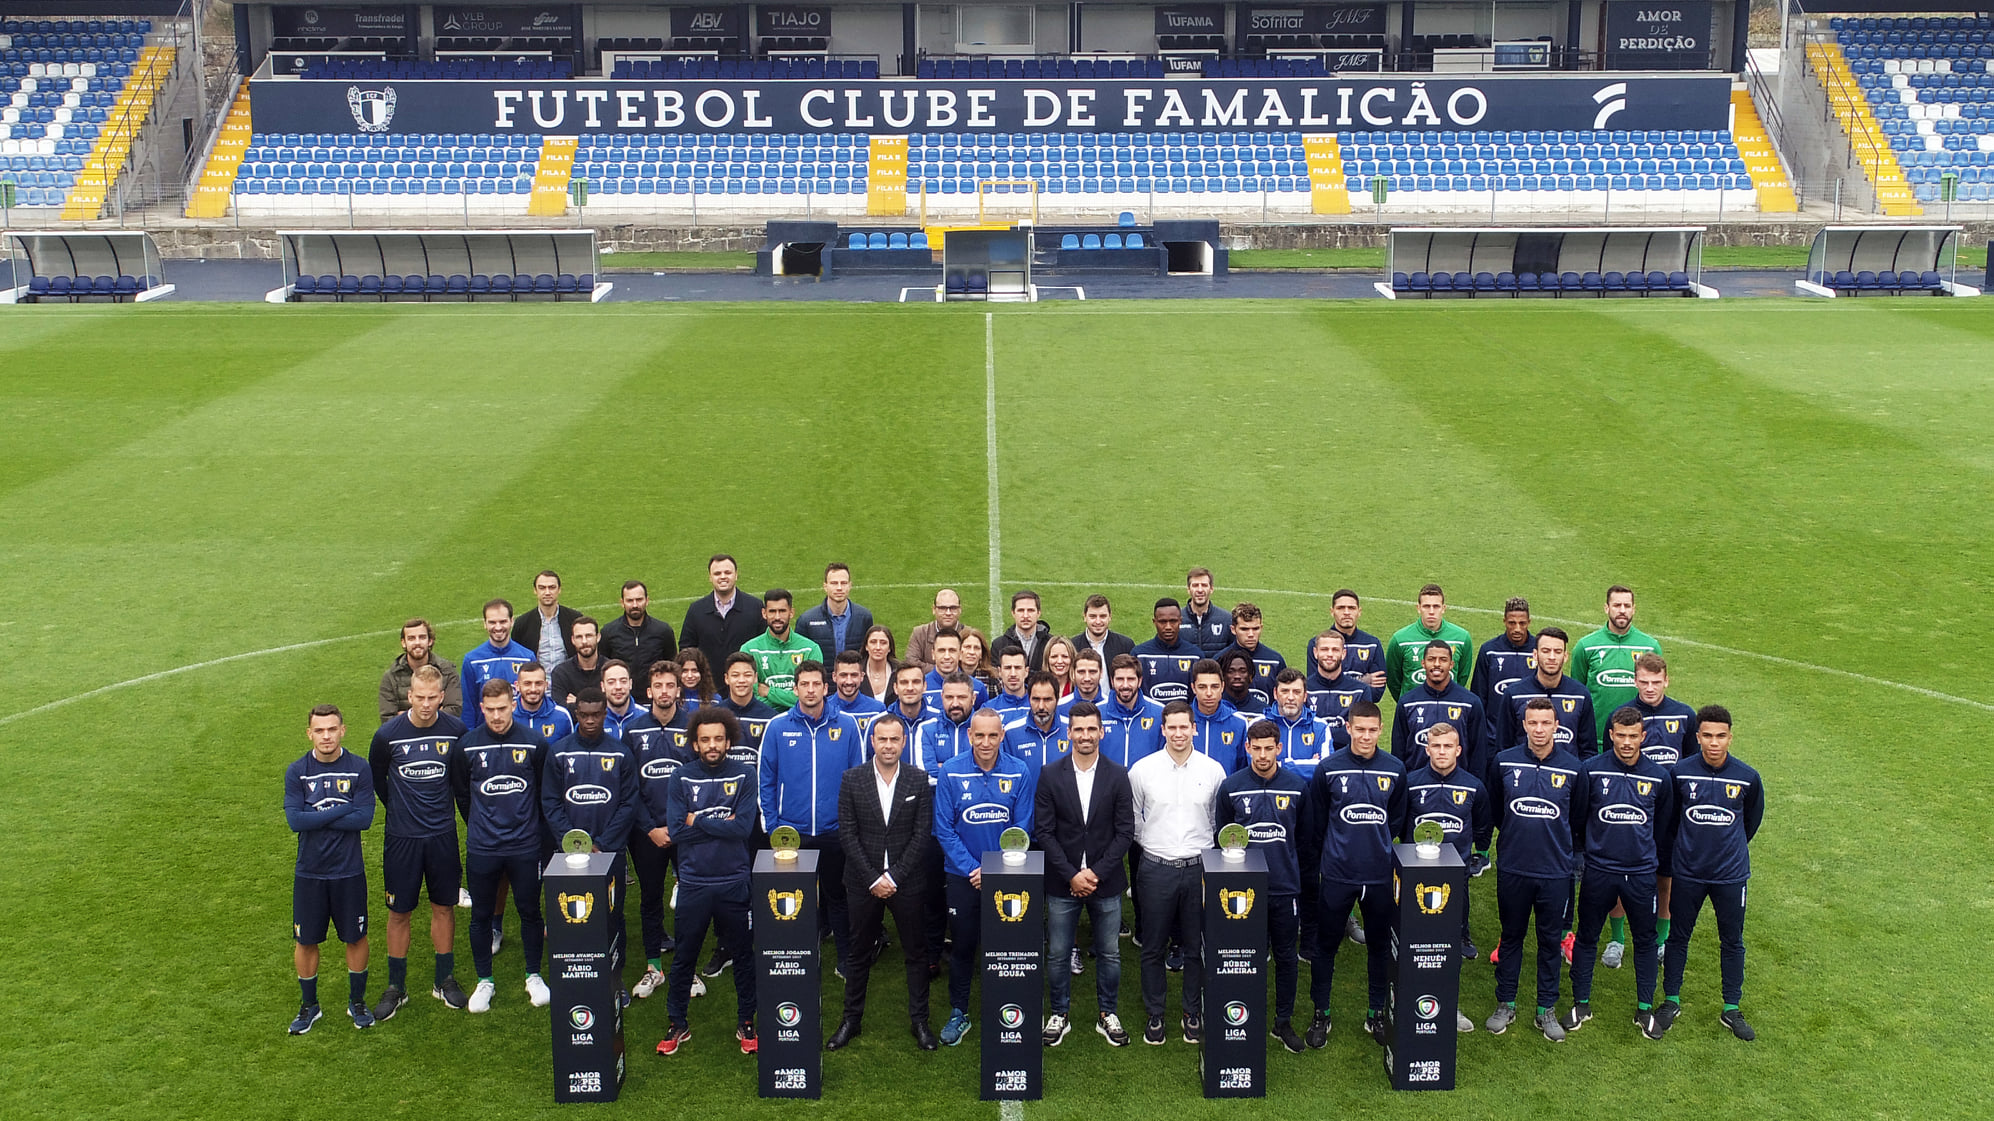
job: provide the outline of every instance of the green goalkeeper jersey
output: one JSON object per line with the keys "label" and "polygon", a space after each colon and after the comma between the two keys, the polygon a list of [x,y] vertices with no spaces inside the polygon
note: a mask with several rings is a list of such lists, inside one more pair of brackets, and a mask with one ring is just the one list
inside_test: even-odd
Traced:
{"label": "green goalkeeper jersey", "polygon": [[1603,626],[1578,640],[1572,647],[1566,673],[1583,684],[1591,695],[1597,729],[1603,734],[1607,722],[1613,712],[1635,700],[1637,695],[1634,685],[1635,662],[1642,654],[1661,654],[1661,647],[1656,639],[1631,626],[1624,635],[1616,635]]}
{"label": "green goalkeeper jersey", "polygon": [[1443,619],[1438,630],[1429,631],[1416,621],[1396,631],[1387,643],[1385,668],[1388,688],[1395,699],[1407,688],[1415,686],[1422,680],[1424,651],[1428,643],[1436,639],[1447,642],[1453,653],[1452,677],[1455,682],[1466,687],[1472,671],[1475,648],[1469,633],[1465,628]]}
{"label": "green goalkeeper jersey", "polygon": [[794,688],[797,667],[806,660],[823,661],[821,649],[814,641],[802,637],[792,630],[786,642],[778,642],[766,631],[742,645],[741,651],[753,657],[757,668],[758,682],[768,685],[767,704],[786,711],[797,703]]}

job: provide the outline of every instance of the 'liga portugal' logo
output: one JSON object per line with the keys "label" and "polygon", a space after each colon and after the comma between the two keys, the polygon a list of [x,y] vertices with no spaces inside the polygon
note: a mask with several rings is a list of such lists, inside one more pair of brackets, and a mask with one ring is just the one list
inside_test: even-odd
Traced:
{"label": "'liga portugal' logo", "polygon": [[1249,1015],[1247,1007],[1241,1002],[1234,1001],[1227,1004],[1224,1009],[1224,1016],[1227,1023],[1233,1026],[1240,1026],[1245,1024]]}
{"label": "'liga portugal' logo", "polygon": [[1025,1016],[1023,1011],[1017,1004],[1004,1004],[1000,1010],[1000,1022],[1005,1029],[1016,1029],[1024,1023]]}
{"label": "'liga portugal' logo", "polygon": [[570,1015],[571,1023],[576,1030],[586,1031],[593,1027],[595,1018],[591,1009],[585,1006],[576,1006],[571,1008]]}
{"label": "'liga portugal' logo", "polygon": [[782,1002],[777,1009],[777,1019],[780,1026],[787,1028],[792,1028],[798,1025],[801,1019],[801,1010],[796,1004],[789,1002]]}
{"label": "'liga portugal' logo", "polygon": [[1436,997],[1430,996],[1420,996],[1416,1003],[1416,1012],[1420,1019],[1429,1021],[1435,1019],[1439,1012],[1440,1004]]}

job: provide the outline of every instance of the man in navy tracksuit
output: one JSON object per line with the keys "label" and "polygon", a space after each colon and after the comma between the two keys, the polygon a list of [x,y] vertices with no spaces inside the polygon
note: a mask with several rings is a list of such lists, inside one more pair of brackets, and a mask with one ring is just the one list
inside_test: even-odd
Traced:
{"label": "man in navy tracksuit", "polygon": [[1232,615],[1211,601],[1211,595],[1214,589],[1214,580],[1208,568],[1192,568],[1187,575],[1187,597],[1181,613],[1185,639],[1200,650],[1202,657],[1214,657],[1232,644]]}
{"label": "man in navy tracksuit", "polygon": [[1141,665],[1144,695],[1162,705],[1174,700],[1189,700],[1192,670],[1198,661],[1208,656],[1198,643],[1184,633],[1182,611],[1176,600],[1166,597],[1155,602],[1152,619],[1155,637],[1134,647],[1133,655]]}
{"label": "man in navy tracksuit", "polygon": [[1644,727],[1640,713],[1630,705],[1613,712],[1607,726],[1609,750],[1582,762],[1572,806],[1585,859],[1577,906],[1576,938],[1572,968],[1574,1003],[1561,1022],[1567,1031],[1576,1030],[1591,1018],[1590,997],[1600,930],[1616,905],[1622,906],[1632,932],[1636,975],[1637,1027],[1649,1027],[1656,974],[1655,924],[1657,895],[1654,882],[1659,864],[1658,836],[1673,812],[1673,791],[1669,772],[1643,756]]}
{"label": "man in navy tracksuit", "polygon": [[1305,681],[1308,697],[1317,715],[1329,728],[1333,743],[1329,750],[1339,750],[1348,746],[1349,738],[1345,720],[1352,705],[1359,700],[1377,701],[1371,686],[1360,676],[1346,669],[1346,646],[1342,633],[1333,629],[1318,636],[1312,648],[1312,662]]}
{"label": "man in navy tracksuit", "polygon": [[633,988],[633,996],[647,998],[666,982],[661,956],[676,945],[664,928],[665,873],[676,857],[664,815],[669,783],[680,767],[692,760],[689,742],[689,713],[682,704],[678,663],[660,660],[649,671],[649,710],[625,725],[623,737],[637,767],[639,793],[629,851],[640,892],[640,935],[646,960],[646,972]]}
{"label": "man in navy tracksuit", "polygon": [[1236,652],[1246,654],[1252,667],[1248,688],[1257,706],[1263,709],[1271,703],[1275,677],[1288,666],[1281,654],[1260,641],[1263,624],[1262,612],[1254,603],[1241,602],[1231,612],[1232,643],[1217,656],[1223,665],[1227,655]]}
{"label": "man in navy tracksuit", "polygon": [[1392,926],[1392,839],[1402,833],[1407,807],[1404,766],[1398,759],[1377,749],[1383,722],[1377,705],[1367,701],[1354,705],[1349,719],[1352,743],[1319,764],[1305,798],[1303,874],[1319,878],[1318,932],[1319,942],[1312,972],[1310,996],[1316,1010],[1305,1040],[1311,1048],[1325,1047],[1331,1029],[1329,1009],[1336,954],[1345,937],[1345,925],[1354,903],[1361,909],[1368,963],[1368,1010],[1365,1027],[1380,1043],[1384,1042],[1383,1013],[1388,1001]]}
{"label": "man in navy tracksuit", "polygon": [[379,727],[368,752],[374,786],[387,816],[383,849],[385,898],[389,910],[388,941],[389,984],[372,1011],[377,1022],[391,1018],[407,1001],[407,955],[412,936],[412,915],[426,884],[430,913],[430,936],[435,956],[433,995],[454,1010],[466,1007],[468,998],[454,977],[454,910],[463,887],[456,828],[457,810],[448,773],[457,742],[466,730],[463,723],[440,710],[444,683],[439,669],[426,665],[412,673],[409,696],[410,708]]}
{"label": "man in navy tracksuit", "polygon": [[1422,675],[1417,685],[1409,685],[1397,701],[1393,728],[1392,751],[1410,771],[1426,766],[1425,740],[1430,727],[1445,722],[1456,728],[1463,736],[1463,763],[1472,775],[1486,778],[1487,759],[1493,754],[1486,749],[1487,734],[1482,707],[1473,693],[1453,679],[1453,651],[1446,641],[1435,639],[1426,645],[1421,659]]}
{"label": "man in navy tracksuit", "polygon": [[1038,769],[1002,752],[1004,728],[996,712],[981,710],[972,715],[969,722],[970,750],[943,763],[935,777],[934,830],[943,859],[952,945],[949,973],[950,1018],[940,1036],[940,1043],[953,1046],[961,1042],[970,1027],[968,1012],[971,983],[980,937],[981,911],[981,866],[984,853],[997,850],[1000,835],[1011,826],[1032,832]]}
{"label": "man in navy tracksuit", "polygon": [[[1472,689],[1488,715],[1494,713],[1505,698],[1510,684],[1530,677],[1535,671],[1535,636],[1530,633],[1530,611],[1527,599],[1512,596],[1506,603],[1503,619],[1504,630],[1485,642],[1478,652],[1472,678]],[[1514,744],[1500,744],[1501,750]]]}
{"label": "man in navy tracksuit", "polygon": [[538,795],[547,745],[534,729],[513,719],[514,697],[506,682],[494,680],[484,686],[482,725],[464,734],[450,760],[450,779],[466,828],[466,873],[472,903],[469,933],[477,982],[467,1005],[472,1013],[488,1012],[495,994],[493,930],[504,917],[497,913],[502,886],[509,884],[519,918],[526,973],[525,988],[534,1007],[547,1005],[551,993],[540,975],[545,935],[541,909],[540,872],[548,845]]}
{"label": "man in navy tracksuit", "polygon": [[819,852],[819,897],[833,936],[840,973],[850,961],[848,914],[844,880],[844,853],[838,833],[837,794],[844,772],[864,762],[863,738],[853,717],[832,711],[827,704],[828,682],[823,663],[808,658],[796,665],[794,685],[798,703],[770,722],[763,736],[759,772],[759,798],[766,830],[789,826],[801,833],[803,847]]}
{"label": "man in navy tracksuit", "polygon": [[[695,712],[689,722],[695,761],[680,767],[668,784],[663,817],[679,860],[679,894],[675,917],[679,940],[667,992],[668,1031],[657,1047],[660,1054],[673,1055],[690,1039],[688,1008],[699,950],[710,926],[716,929],[717,956],[745,963],[752,960],[750,940],[750,891],[753,837],[758,813],[756,769],[729,757],[729,748],[740,734],[738,723],[726,709],[713,705]],[[737,997],[737,1040],[744,1055],[756,1053],[756,970],[745,966],[733,970]]]}
{"label": "man in navy tracksuit", "polygon": [[1559,627],[1546,627],[1537,635],[1535,674],[1510,683],[1504,696],[1507,703],[1491,715],[1495,728],[1494,746],[1501,751],[1522,743],[1522,717],[1528,702],[1545,698],[1553,702],[1553,712],[1557,720],[1556,741],[1559,747],[1581,760],[1597,753],[1597,727],[1590,693],[1583,683],[1563,673],[1567,660],[1568,635]]}
{"label": "man in navy tracksuit", "polygon": [[286,767],[283,802],[287,825],[298,835],[293,897],[294,959],[301,992],[301,1007],[288,1032],[293,1035],[306,1034],[322,1015],[317,988],[321,945],[331,924],[344,946],[349,975],[349,1013],[357,1029],[367,1029],[376,1023],[365,1000],[369,949],[366,930],[367,888],[360,836],[372,823],[377,807],[369,764],[341,746],[347,730],[338,707],[324,703],[313,708],[307,722],[312,749]]}
{"label": "man in navy tracksuit", "polygon": [[1301,872],[1298,852],[1306,779],[1281,761],[1283,752],[1279,731],[1271,721],[1258,720],[1247,731],[1247,766],[1232,773],[1219,787],[1215,818],[1220,829],[1232,822],[1247,827],[1251,846],[1264,854],[1268,869],[1268,928],[1275,975],[1275,1017],[1270,1033],[1292,1053],[1300,1053],[1306,1046],[1291,1024],[1298,982]]}
{"label": "man in navy tracksuit", "polygon": [[1381,698],[1386,688],[1385,649],[1383,642],[1374,635],[1360,629],[1357,624],[1361,619],[1361,599],[1353,589],[1344,588],[1333,592],[1331,610],[1334,629],[1340,633],[1345,643],[1344,669],[1365,681],[1370,691],[1367,699],[1375,703]]}
{"label": "man in navy tracksuit", "polygon": [[1537,941],[1537,999],[1534,1025],[1552,1042],[1562,1041],[1565,1033],[1555,1013],[1562,965],[1562,934],[1572,897],[1577,829],[1572,816],[1572,802],[1580,761],[1556,743],[1558,724],[1553,700],[1540,697],[1529,701],[1522,720],[1526,743],[1497,755],[1500,835],[1497,868],[1501,931],[1497,969],[1497,1006],[1484,1026],[1500,1035],[1517,1019],[1515,1004],[1520,979],[1522,940],[1526,930],[1535,922]]}
{"label": "man in navy tracksuit", "polygon": [[740,728],[740,735],[730,749],[729,758],[753,766],[758,764],[760,747],[768,724],[779,714],[779,710],[757,696],[756,689],[759,681],[757,663],[752,655],[737,651],[727,656],[722,676],[724,688],[718,702],[735,716]]}
{"label": "man in navy tracksuit", "polygon": [[[1696,709],[1668,695],[1669,679],[1667,663],[1659,654],[1648,653],[1637,656],[1634,674],[1636,696],[1633,705],[1642,716],[1646,733],[1643,754],[1668,772],[1686,755],[1698,752]],[[1658,946],[1665,944],[1671,931],[1671,904],[1672,880],[1667,873],[1668,851],[1665,843],[1662,850],[1662,869],[1657,878],[1658,916],[1656,930]]]}
{"label": "man in navy tracksuit", "polygon": [[1745,960],[1743,933],[1750,866],[1748,845],[1761,827],[1764,811],[1763,783],[1757,771],[1730,754],[1732,716],[1723,706],[1707,705],[1697,711],[1699,753],[1681,760],[1674,769],[1675,812],[1671,816],[1670,866],[1674,877],[1673,900],[1675,919],[1665,947],[1664,1000],[1655,1010],[1649,1037],[1660,1039],[1680,1012],[1680,993],[1690,940],[1705,898],[1710,901],[1718,924],[1724,1008],[1719,1018],[1739,1039],[1751,1041],[1756,1033],[1740,1013]]}
{"label": "man in navy tracksuit", "polygon": [[[620,853],[626,848],[640,798],[637,765],[623,741],[605,733],[607,699],[600,689],[590,686],[578,694],[574,710],[577,732],[553,744],[547,752],[540,793],[542,810],[550,834],[557,842],[571,830],[580,829],[590,837],[595,852]],[[618,892],[611,912],[614,953],[628,953],[626,893]]]}
{"label": "man in navy tracksuit", "polygon": [[[1486,853],[1493,833],[1494,813],[1487,791],[1478,778],[1459,764],[1463,754],[1460,731],[1444,722],[1429,729],[1426,766],[1407,775],[1408,817],[1402,840],[1412,841],[1412,832],[1421,822],[1432,821],[1442,826],[1445,839],[1467,863],[1473,853]],[[1462,894],[1462,959],[1475,961],[1479,955],[1469,930],[1469,896]],[[1457,1010],[1457,1029],[1472,1032],[1472,1021]]]}

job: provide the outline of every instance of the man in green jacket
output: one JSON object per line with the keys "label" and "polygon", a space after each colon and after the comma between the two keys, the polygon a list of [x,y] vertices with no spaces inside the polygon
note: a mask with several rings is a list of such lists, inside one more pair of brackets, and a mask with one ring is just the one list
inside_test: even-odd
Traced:
{"label": "man in green jacket", "polygon": [[1582,638],[1572,646],[1567,673],[1584,685],[1592,697],[1596,723],[1601,730],[1611,713],[1635,701],[1637,694],[1634,684],[1635,662],[1644,654],[1662,655],[1658,640],[1632,626],[1635,610],[1634,593],[1629,587],[1616,584],[1608,589],[1605,606],[1606,624]]}
{"label": "man in green jacket", "polygon": [[761,614],[768,630],[743,644],[740,651],[753,657],[757,671],[757,696],[772,706],[786,711],[797,703],[794,688],[796,668],[806,660],[823,662],[823,654],[818,644],[795,633],[792,628],[793,614],[793,597],[789,590],[777,588],[768,591],[763,598]]}
{"label": "man in green jacket", "polygon": [[1396,701],[1403,688],[1419,684],[1422,679],[1422,661],[1427,644],[1435,640],[1446,642],[1453,650],[1453,679],[1458,684],[1467,687],[1476,650],[1468,631],[1458,625],[1445,621],[1446,604],[1443,590],[1438,584],[1430,583],[1421,588],[1417,597],[1419,621],[1402,628],[1393,634],[1387,644],[1385,669],[1388,689]]}

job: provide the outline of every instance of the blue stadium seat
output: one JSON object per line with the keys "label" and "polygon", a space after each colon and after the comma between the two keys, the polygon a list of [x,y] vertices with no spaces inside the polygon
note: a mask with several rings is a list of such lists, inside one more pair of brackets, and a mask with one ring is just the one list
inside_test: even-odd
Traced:
{"label": "blue stadium seat", "polygon": [[1123,246],[1122,236],[1117,233],[1111,233],[1104,236],[1102,240],[1102,247],[1106,249],[1120,250]]}
{"label": "blue stadium seat", "polygon": [[868,235],[866,248],[871,249],[884,249],[889,247],[888,235],[883,232],[875,232]]}
{"label": "blue stadium seat", "polygon": [[1145,242],[1142,234],[1132,232],[1125,236],[1124,244],[1126,248],[1135,249],[1140,249],[1145,247]]}
{"label": "blue stadium seat", "polygon": [[1082,236],[1081,249],[1099,249],[1102,247],[1100,235],[1094,233],[1088,233]]}
{"label": "blue stadium seat", "polygon": [[889,248],[894,249],[904,249],[908,248],[908,235],[903,232],[894,232],[889,235]]}
{"label": "blue stadium seat", "polygon": [[1080,248],[1081,244],[1079,236],[1070,232],[1061,236],[1060,249],[1065,250],[1076,250]]}
{"label": "blue stadium seat", "polygon": [[867,248],[867,238],[865,234],[860,232],[853,232],[848,236],[847,248],[851,250],[863,250]]}

